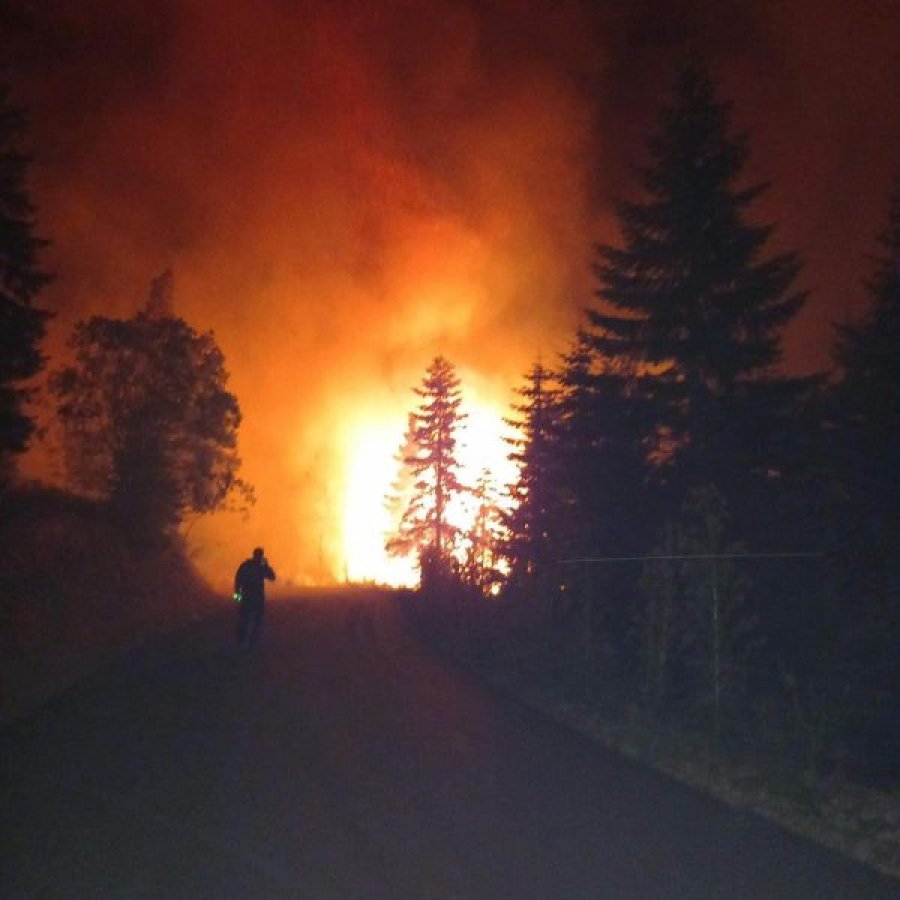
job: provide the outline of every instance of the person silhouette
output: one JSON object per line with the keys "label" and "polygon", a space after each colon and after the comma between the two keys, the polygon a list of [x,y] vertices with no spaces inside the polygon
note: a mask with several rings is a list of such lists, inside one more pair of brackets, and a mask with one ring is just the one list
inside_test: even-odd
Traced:
{"label": "person silhouette", "polygon": [[265,610],[265,580],[274,581],[276,576],[265,557],[263,548],[258,547],[253,550],[252,556],[241,563],[236,571],[234,579],[234,587],[235,597],[239,600],[238,612],[237,641],[238,647],[252,647],[258,642]]}

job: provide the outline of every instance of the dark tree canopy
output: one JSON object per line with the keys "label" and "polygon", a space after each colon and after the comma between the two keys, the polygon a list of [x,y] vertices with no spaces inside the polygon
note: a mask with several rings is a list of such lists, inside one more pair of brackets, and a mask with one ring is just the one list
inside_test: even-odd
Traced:
{"label": "dark tree canopy", "polygon": [[655,421],[649,411],[653,397],[648,395],[652,381],[638,377],[636,365],[627,358],[607,358],[592,352],[590,338],[582,334],[571,351],[564,356],[559,379],[559,438],[563,481],[571,510],[569,515],[579,523],[568,541],[576,553],[617,553],[625,550],[633,538],[633,525],[636,519],[653,517],[644,505],[646,470],[658,441],[654,433]]}
{"label": "dark tree canopy", "polygon": [[835,355],[842,369],[841,397],[847,419],[880,449],[897,460],[900,456],[900,331],[900,177],[890,202],[887,226],[879,238],[880,252],[873,258],[873,270],[866,284],[870,299],[867,313],[856,323],[839,327]]}
{"label": "dark tree canopy", "polygon": [[895,595],[900,584],[900,554],[897,549],[900,532],[900,183],[899,179],[889,207],[887,226],[879,238],[880,252],[873,257],[871,274],[866,283],[869,296],[868,310],[857,323],[840,327],[834,353],[841,368],[841,377],[833,392],[832,413],[837,429],[837,471],[841,495],[847,506],[841,518],[847,526],[847,540],[857,547],[866,578],[881,595]]}
{"label": "dark tree canopy", "polygon": [[[780,373],[782,331],[805,301],[794,285],[801,268],[797,254],[768,252],[772,226],[752,224],[749,213],[766,186],[743,184],[748,138],[729,134],[729,107],[717,100],[708,73],[695,64],[684,71],[652,141],[638,199],[620,204],[621,245],[597,248],[598,302],[557,367],[533,366],[512,407],[511,457],[520,470],[509,490],[501,547],[509,565],[499,604],[458,604],[425,619],[472,660],[534,683],[559,698],[577,696],[604,721],[653,735],[661,744],[679,732],[691,736],[690,749],[728,767],[737,759],[773,760],[817,784],[840,778],[899,778],[897,654],[900,635],[900,183],[868,284],[870,304],[865,316],[839,329],[835,352],[840,374],[829,385],[823,376],[792,378]],[[418,549],[424,564],[428,554],[449,550],[442,534],[436,460],[452,460],[454,443],[441,438],[437,421],[454,421],[455,379],[440,381],[435,360],[404,448],[408,493],[417,492],[392,543],[397,550]],[[458,598],[463,579],[484,590],[490,561],[489,503],[472,532],[462,580],[448,582],[447,597]]]}
{"label": "dark tree canopy", "polygon": [[459,475],[459,465],[456,455],[458,434],[465,417],[460,411],[461,398],[460,383],[453,364],[442,357],[436,357],[427,369],[422,385],[414,390],[422,402],[410,416],[409,427],[400,461],[412,481],[412,488],[396,534],[389,538],[386,544],[389,553],[403,556],[415,551],[421,556],[426,550],[438,561],[448,559],[460,539],[458,528],[448,520],[447,513],[450,502],[465,491]]}
{"label": "dark tree canopy", "polygon": [[224,358],[211,333],[199,334],[179,317],[150,315],[147,310],[128,320],[95,317],[77,324],[71,342],[75,363],[54,374],[52,384],[57,400],[71,479],[77,486],[111,502],[112,506],[140,530],[159,533],[176,526],[187,512],[208,513],[224,506],[232,494],[248,490],[238,478],[237,432],[242,418],[236,398],[228,390]]}
{"label": "dark tree canopy", "polygon": [[510,577],[513,582],[523,582],[543,572],[557,549],[562,509],[558,460],[558,409],[552,374],[541,363],[535,363],[528,373],[526,384],[517,391],[522,402],[513,404],[514,418],[507,421],[518,429],[518,435],[508,440],[512,449],[509,458],[518,466],[518,479],[510,488],[512,508],[504,519],[507,531],[506,552],[510,560]]}
{"label": "dark tree canopy", "polygon": [[739,183],[747,154],[745,138],[728,135],[729,107],[716,99],[711,81],[703,66],[690,65],[677,80],[674,104],[663,111],[659,132],[649,141],[650,165],[640,172],[644,200],[621,203],[618,210],[624,246],[600,246],[596,271],[602,283],[598,293],[609,309],[589,311],[591,347],[598,354],[634,362],[655,382],[660,432],[708,478],[711,461],[752,448],[761,409],[777,406],[791,390],[791,383],[775,378],[772,369],[780,360],[779,330],[800,308],[805,297],[791,287],[801,267],[797,255],[788,253],[765,258],[762,252],[773,227],[748,224],[746,209],[766,189],[764,185],[741,187]]}
{"label": "dark tree canopy", "polygon": [[828,517],[834,549],[834,580],[840,591],[827,671],[838,671],[839,688],[847,696],[848,716],[856,742],[865,748],[871,765],[898,777],[900,753],[897,724],[900,719],[900,697],[897,690],[897,649],[900,644],[900,178],[889,202],[887,221],[864,286],[868,294],[866,311],[856,322],[839,327],[834,352],[840,368],[826,405],[832,481],[831,503]]}
{"label": "dark tree canopy", "polygon": [[477,594],[487,596],[497,591],[503,580],[503,573],[500,567],[504,519],[502,507],[491,472],[485,467],[470,492],[474,507],[472,524],[464,536],[464,556],[460,573],[462,582]]}
{"label": "dark tree canopy", "polygon": [[26,122],[24,112],[10,105],[7,88],[0,86],[0,481],[8,468],[11,456],[24,450],[33,431],[33,423],[23,408],[28,392],[21,384],[39,372],[43,364],[39,347],[48,313],[33,306],[35,299],[49,279],[38,264],[38,254],[45,242],[34,235],[34,208],[27,193],[26,176],[30,159],[19,149]]}

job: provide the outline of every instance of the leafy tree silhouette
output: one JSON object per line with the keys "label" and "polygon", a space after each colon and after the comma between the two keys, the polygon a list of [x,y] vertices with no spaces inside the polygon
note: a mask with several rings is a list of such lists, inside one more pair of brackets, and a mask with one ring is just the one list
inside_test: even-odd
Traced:
{"label": "leafy tree silhouette", "polygon": [[11,105],[7,86],[0,86],[0,486],[7,480],[14,455],[24,451],[35,426],[23,408],[29,393],[22,383],[39,372],[44,363],[39,348],[49,313],[35,307],[33,302],[50,278],[39,267],[37,255],[46,242],[34,236],[34,209],[27,193],[26,176],[30,159],[19,149],[26,124],[24,111]]}
{"label": "leafy tree silhouette", "polygon": [[235,445],[241,416],[237,400],[226,388],[228,377],[221,352],[212,333],[199,334],[182,319],[168,314],[153,291],[147,308],[129,320],[95,317],[77,324],[70,342],[76,362],[54,373],[50,382],[55,395],[70,477],[76,486],[107,501],[133,534],[146,538],[172,532],[187,512],[206,513],[225,507],[231,501],[252,502],[252,489],[237,476],[240,464]]}

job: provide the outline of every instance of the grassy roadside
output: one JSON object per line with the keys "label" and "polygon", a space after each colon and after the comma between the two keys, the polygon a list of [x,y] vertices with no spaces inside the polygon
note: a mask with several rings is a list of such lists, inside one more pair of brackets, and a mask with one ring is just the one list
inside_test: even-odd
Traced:
{"label": "grassy roadside", "polygon": [[648,720],[609,718],[602,709],[589,703],[573,700],[545,686],[523,686],[496,670],[478,669],[479,674],[557,721],[583,733],[604,746],[715,797],[733,807],[747,809],[805,837],[900,879],[900,792],[881,791],[844,780],[818,779],[802,773],[773,768],[767,761],[745,757],[713,757],[705,734],[664,732]]}
{"label": "grassy roadside", "polygon": [[579,697],[528,656],[515,651],[515,640],[503,648],[480,632],[478,614],[460,607],[429,611],[420,598],[408,598],[403,604],[419,633],[435,647],[496,688],[513,695],[550,718],[589,737],[601,745],[715,797],[733,807],[749,810],[795,833],[841,853],[900,880],[900,790],[882,790],[858,784],[845,777],[818,777],[786,764],[775,756],[764,758],[757,752],[713,752],[709,734],[666,726],[633,708],[622,708],[601,699]]}
{"label": "grassy roadside", "polygon": [[181,546],[141,547],[129,542],[110,519],[101,505],[52,490],[34,487],[4,494],[0,515],[0,723],[9,722],[34,710],[49,698],[154,635],[215,612],[222,604],[193,570]]}

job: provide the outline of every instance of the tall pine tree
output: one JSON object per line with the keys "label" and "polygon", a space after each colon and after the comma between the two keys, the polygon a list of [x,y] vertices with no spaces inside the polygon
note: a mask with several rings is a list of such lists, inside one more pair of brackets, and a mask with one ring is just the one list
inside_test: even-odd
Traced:
{"label": "tall pine tree", "polygon": [[[558,476],[565,507],[561,537],[566,557],[591,559],[642,554],[657,523],[656,498],[647,486],[648,456],[646,416],[647,402],[633,364],[628,360],[599,357],[591,350],[589,337],[581,333],[573,349],[565,355],[559,377]],[[581,608],[586,647],[604,646],[604,667],[626,665],[626,649],[634,592],[632,567],[586,562],[566,564],[558,571],[567,596]]]}
{"label": "tall pine tree", "polygon": [[504,516],[494,479],[489,469],[484,468],[472,489],[470,498],[473,504],[473,519],[464,539],[464,554],[461,573],[463,581],[481,595],[486,596],[497,593],[503,580],[500,549],[504,532]]}
{"label": "tall pine tree", "polygon": [[842,374],[831,395],[837,504],[833,515],[844,618],[840,631],[841,659],[837,666],[845,684],[849,684],[857,720],[851,724],[857,743],[864,741],[869,764],[896,775],[900,766],[900,742],[895,725],[900,718],[900,695],[897,690],[897,648],[900,643],[900,178],[889,204],[888,222],[879,239],[880,251],[873,257],[873,268],[866,284],[870,300],[866,313],[854,324],[840,327],[834,353]]}
{"label": "tall pine tree", "polygon": [[729,136],[729,107],[716,99],[710,77],[702,65],[692,64],[678,78],[673,105],[663,110],[659,132],[649,141],[650,165],[639,172],[645,198],[619,205],[623,247],[601,245],[595,270],[602,284],[597,294],[611,309],[590,311],[590,344],[594,353],[635,363],[654,387],[645,393],[658,399],[656,433],[662,452],[671,447],[685,483],[723,482],[749,471],[765,474],[782,467],[767,437],[779,416],[785,416],[803,383],[779,377],[774,370],[781,357],[779,330],[801,307],[805,296],[792,288],[801,265],[796,253],[762,256],[773,227],[749,224],[745,212],[765,189],[765,185],[742,187],[739,183],[747,155],[746,138]]}
{"label": "tall pine tree", "polygon": [[636,367],[629,359],[603,357],[592,351],[591,336],[581,332],[572,351],[564,355],[559,377],[558,447],[560,477],[569,510],[567,517],[572,525],[565,542],[573,555],[599,556],[641,552],[641,521],[655,524],[655,516],[648,506],[649,492],[645,490],[646,472],[653,445],[646,435],[653,427],[647,412],[650,398],[643,393],[646,385],[638,376]]}
{"label": "tall pine tree", "polygon": [[865,284],[870,298],[867,311],[856,323],[839,326],[833,354],[841,369],[841,378],[832,391],[831,410],[836,433],[836,473],[843,505],[839,513],[845,547],[858,557],[855,564],[866,592],[894,596],[900,586],[900,554],[896,550],[900,536],[900,358],[900,178],[889,204],[888,223],[879,238],[880,252],[873,257],[873,269]]}
{"label": "tall pine tree", "polygon": [[527,375],[527,383],[517,391],[522,402],[513,404],[514,418],[506,420],[518,430],[518,434],[508,439],[512,451],[508,458],[518,466],[518,480],[508,488],[513,505],[505,518],[506,531],[505,552],[510,564],[509,581],[514,586],[541,578],[560,548],[562,503],[556,442],[558,411],[551,373],[540,363],[535,363]]}
{"label": "tall pine tree", "polygon": [[8,90],[0,85],[0,485],[8,474],[13,455],[25,449],[35,426],[23,408],[28,394],[22,383],[40,371],[43,361],[39,348],[48,313],[34,306],[35,299],[49,278],[38,265],[38,254],[45,242],[34,235],[34,209],[26,190],[26,178],[29,160],[20,147],[25,125],[24,111],[10,105]]}
{"label": "tall pine tree", "polygon": [[842,370],[842,377],[836,392],[845,455],[845,476],[854,497],[882,520],[876,527],[883,532],[890,519],[895,534],[900,532],[900,182],[899,178],[890,203],[887,227],[879,237],[880,253],[873,258],[873,270],[866,284],[870,298],[868,310],[858,322],[839,327],[835,355]]}
{"label": "tall pine tree", "polygon": [[[460,478],[456,449],[459,430],[466,416],[460,411],[461,399],[460,382],[453,364],[442,357],[436,357],[427,369],[422,385],[414,389],[421,401],[419,407],[411,414],[401,462],[412,478],[414,483],[396,533],[387,539],[386,548],[392,555],[405,556],[416,551],[422,562],[444,570],[449,565],[460,538],[459,528],[448,519],[448,509],[453,500],[466,490]],[[427,577],[427,565],[423,565],[423,582]]]}

